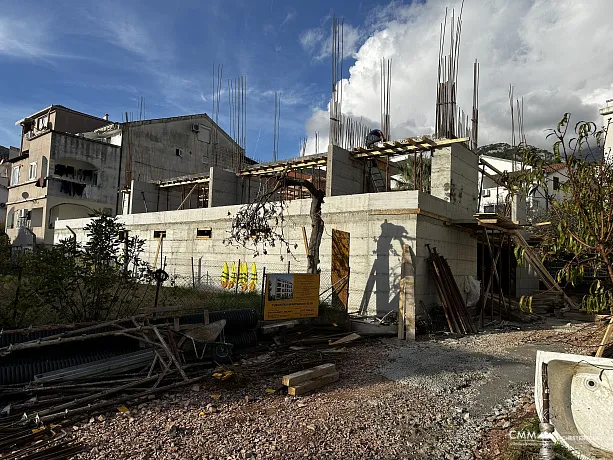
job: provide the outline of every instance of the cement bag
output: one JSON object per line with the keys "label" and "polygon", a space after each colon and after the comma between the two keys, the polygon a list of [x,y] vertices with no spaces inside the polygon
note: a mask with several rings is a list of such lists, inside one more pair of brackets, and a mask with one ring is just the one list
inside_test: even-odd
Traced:
{"label": "cement bag", "polygon": [[480,283],[475,277],[471,276],[465,276],[464,291],[466,295],[466,303],[468,307],[475,306],[478,302],[480,298],[481,290]]}

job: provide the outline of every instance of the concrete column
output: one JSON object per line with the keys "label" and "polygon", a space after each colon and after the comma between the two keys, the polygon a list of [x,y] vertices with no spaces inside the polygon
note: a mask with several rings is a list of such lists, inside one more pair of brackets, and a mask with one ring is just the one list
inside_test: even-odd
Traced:
{"label": "concrete column", "polygon": [[527,218],[526,199],[516,194],[513,198],[511,206],[511,220],[517,224],[521,225],[527,223]]}
{"label": "concrete column", "polygon": [[466,211],[467,217],[477,212],[479,187],[478,180],[478,156],[473,152],[461,144],[453,144],[449,147],[436,150],[432,156],[431,195],[451,203]]}
{"label": "concrete column", "polygon": [[209,207],[227,206],[240,204],[240,183],[239,178],[234,172],[225,170],[219,167],[210,167],[209,192]]}
{"label": "concrete column", "polygon": [[327,165],[326,170],[326,196],[360,194],[364,192],[363,187],[363,161],[354,159],[350,152],[337,146],[330,145],[328,149]]}

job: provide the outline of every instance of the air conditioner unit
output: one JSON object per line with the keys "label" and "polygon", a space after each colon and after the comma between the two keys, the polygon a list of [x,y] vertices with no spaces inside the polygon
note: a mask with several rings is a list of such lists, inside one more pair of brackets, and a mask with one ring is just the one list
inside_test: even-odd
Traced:
{"label": "air conditioner unit", "polygon": [[200,125],[198,124],[192,124],[192,131],[198,133],[200,130]]}
{"label": "air conditioner unit", "polygon": [[26,218],[28,214],[28,210],[26,209],[20,209],[18,214],[19,218]]}

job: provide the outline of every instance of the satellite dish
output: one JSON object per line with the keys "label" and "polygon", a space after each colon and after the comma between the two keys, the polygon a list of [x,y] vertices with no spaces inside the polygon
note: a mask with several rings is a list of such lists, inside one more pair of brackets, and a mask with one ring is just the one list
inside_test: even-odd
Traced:
{"label": "satellite dish", "polygon": [[21,195],[23,199],[28,199],[29,195],[29,193],[27,192],[23,192]]}

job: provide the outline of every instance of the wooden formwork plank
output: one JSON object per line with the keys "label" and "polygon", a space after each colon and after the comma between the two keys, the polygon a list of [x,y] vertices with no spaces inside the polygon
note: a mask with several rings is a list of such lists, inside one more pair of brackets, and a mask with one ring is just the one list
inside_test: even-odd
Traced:
{"label": "wooden formwork plank", "polygon": [[282,381],[283,385],[288,386],[293,386],[300,383],[311,380],[316,378],[330,373],[335,371],[336,367],[334,363],[327,363],[306,370],[293,373],[282,377]]}
{"label": "wooden formwork plank", "polygon": [[334,372],[324,375],[316,379],[306,381],[297,385],[291,386],[288,387],[288,394],[294,396],[298,396],[323,387],[331,383],[335,382],[339,380],[339,371],[334,371]]}

